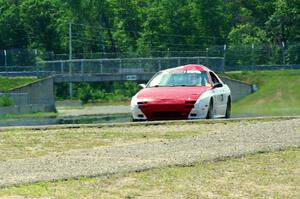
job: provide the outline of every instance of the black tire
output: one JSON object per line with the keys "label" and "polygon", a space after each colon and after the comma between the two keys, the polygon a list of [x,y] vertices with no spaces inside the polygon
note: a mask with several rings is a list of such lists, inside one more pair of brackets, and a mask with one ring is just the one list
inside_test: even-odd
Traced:
{"label": "black tire", "polygon": [[211,99],[210,102],[208,110],[206,119],[213,119],[214,117],[214,111],[213,102]]}
{"label": "black tire", "polygon": [[231,118],[231,98],[229,97],[227,101],[227,105],[226,110],[225,118]]}
{"label": "black tire", "polygon": [[132,122],[145,122],[146,120],[133,119],[132,117]]}

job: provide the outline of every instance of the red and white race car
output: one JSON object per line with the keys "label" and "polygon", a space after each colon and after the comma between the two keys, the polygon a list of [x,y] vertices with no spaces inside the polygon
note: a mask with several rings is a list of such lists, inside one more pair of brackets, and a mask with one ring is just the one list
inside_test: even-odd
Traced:
{"label": "red and white race car", "polygon": [[213,71],[202,65],[186,65],[161,71],[155,74],[153,78],[149,81],[147,85],[141,84],[143,88],[131,99],[131,108],[132,116],[134,121],[153,120],[186,119],[198,119],[205,118],[210,119],[223,117],[230,118],[231,114],[231,92],[229,88]]}

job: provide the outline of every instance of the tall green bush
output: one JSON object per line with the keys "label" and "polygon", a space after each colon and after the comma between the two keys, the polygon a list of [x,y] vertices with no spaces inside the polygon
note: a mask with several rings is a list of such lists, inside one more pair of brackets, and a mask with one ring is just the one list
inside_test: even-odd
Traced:
{"label": "tall green bush", "polygon": [[[112,82],[97,84],[77,84],[75,87],[75,94],[77,98],[81,100],[84,104],[91,102],[98,101],[108,102],[109,101],[122,101],[131,99],[131,98],[138,90],[138,84],[134,82],[127,81],[125,82]],[[56,96],[60,98],[64,96]],[[61,93],[57,93],[58,95]]]}
{"label": "tall green bush", "polygon": [[86,84],[81,87],[79,87],[78,92],[79,99],[83,102],[81,103],[85,103],[84,104],[89,102],[89,101],[94,99],[93,93],[94,91],[90,85]]}

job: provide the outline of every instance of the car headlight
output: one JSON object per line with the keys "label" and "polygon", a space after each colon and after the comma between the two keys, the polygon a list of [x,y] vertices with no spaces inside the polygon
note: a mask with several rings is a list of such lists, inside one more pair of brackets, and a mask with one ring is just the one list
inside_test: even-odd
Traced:
{"label": "car headlight", "polygon": [[137,105],[137,93],[136,95],[132,97],[131,102],[131,106]]}
{"label": "car headlight", "polygon": [[153,101],[152,99],[146,98],[137,98],[138,93],[137,95],[136,93],[136,95],[132,97],[131,102],[131,106],[133,107],[141,105],[146,105],[149,101]]}

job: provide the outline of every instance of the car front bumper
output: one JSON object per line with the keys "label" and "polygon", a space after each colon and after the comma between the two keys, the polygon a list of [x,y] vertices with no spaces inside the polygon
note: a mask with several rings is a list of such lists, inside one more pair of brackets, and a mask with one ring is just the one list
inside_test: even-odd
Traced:
{"label": "car front bumper", "polygon": [[132,116],[134,120],[142,121],[147,120],[173,120],[194,119],[201,119],[206,118],[208,109],[208,105],[203,103],[198,103],[194,105],[180,104],[169,104],[151,103],[153,104],[149,104],[142,106],[137,105],[133,105],[132,104],[131,109]]}

